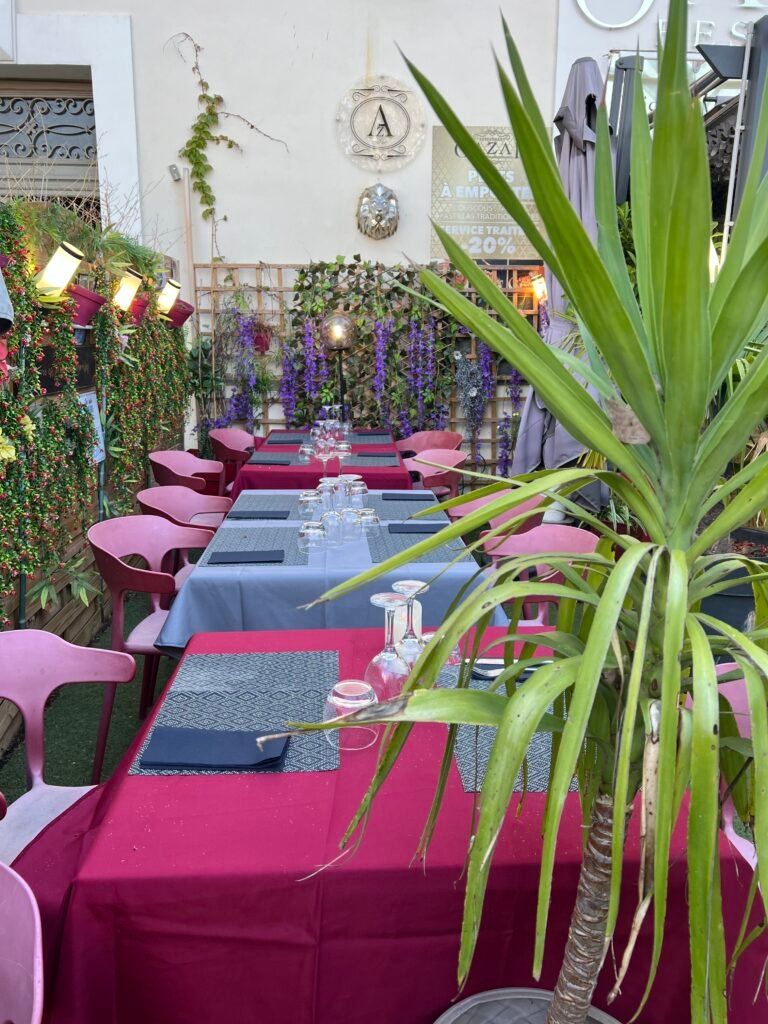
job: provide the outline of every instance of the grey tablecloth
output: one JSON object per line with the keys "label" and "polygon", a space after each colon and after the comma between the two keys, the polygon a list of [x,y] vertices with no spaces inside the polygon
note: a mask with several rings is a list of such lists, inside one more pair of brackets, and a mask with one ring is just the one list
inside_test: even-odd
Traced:
{"label": "grey tablecloth", "polygon": [[[308,565],[204,565],[194,569],[176,598],[157,642],[158,648],[167,653],[180,654],[194,633],[257,630],[376,627],[383,624],[383,612],[369,603],[372,594],[390,590],[394,582],[405,579],[432,580],[429,591],[419,599],[423,607],[422,620],[426,629],[439,626],[453,600],[463,585],[480,580],[478,564],[470,557],[446,569],[444,563],[414,562],[388,573],[340,598],[306,609],[300,608],[326,591],[373,566],[367,541],[362,540],[328,552],[310,553]],[[260,547],[257,530],[274,528],[274,523],[255,521],[246,525],[254,531],[254,548]],[[218,532],[244,528],[244,521],[225,525]],[[508,619],[499,609],[493,624],[504,625]],[[413,543],[424,539],[423,535],[414,535]]]}
{"label": "grey tablecloth", "polygon": [[[364,500],[365,506],[375,509],[383,522],[401,522],[429,509],[433,509],[425,515],[418,516],[420,520],[440,521],[447,525],[448,519],[447,514],[437,508],[437,501],[430,492],[388,490],[386,491],[370,491]],[[278,522],[287,523],[304,521],[312,517],[300,512],[298,506],[299,490],[255,490],[241,492],[233,506],[233,511],[242,512],[250,511],[267,512],[288,511],[288,519],[281,518]],[[425,493],[429,499],[423,501],[409,500],[408,495]],[[385,499],[384,494],[392,495],[401,494],[403,500]],[[260,520],[240,520],[242,526]]]}

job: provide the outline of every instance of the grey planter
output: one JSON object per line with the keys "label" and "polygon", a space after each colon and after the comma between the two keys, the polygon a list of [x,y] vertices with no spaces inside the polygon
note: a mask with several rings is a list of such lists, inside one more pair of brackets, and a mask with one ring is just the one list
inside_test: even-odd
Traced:
{"label": "grey planter", "polygon": [[[545,990],[532,988],[504,988],[477,994],[453,1006],[438,1018],[435,1024],[544,1024],[553,992]],[[619,1024],[617,1020],[599,1009],[591,1009],[588,1019],[593,1024]]]}

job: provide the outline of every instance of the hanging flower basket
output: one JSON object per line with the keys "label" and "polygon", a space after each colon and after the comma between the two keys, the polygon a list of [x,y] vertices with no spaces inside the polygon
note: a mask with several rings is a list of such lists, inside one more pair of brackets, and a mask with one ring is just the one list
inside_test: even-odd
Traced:
{"label": "hanging flower basket", "polygon": [[106,297],[78,285],[71,285],[68,290],[68,294],[72,297],[74,304],[73,322],[76,327],[88,326],[99,309],[106,302]]}
{"label": "hanging flower basket", "polygon": [[194,311],[194,306],[181,299],[177,299],[168,314],[171,323],[174,328],[180,328],[187,321]]}

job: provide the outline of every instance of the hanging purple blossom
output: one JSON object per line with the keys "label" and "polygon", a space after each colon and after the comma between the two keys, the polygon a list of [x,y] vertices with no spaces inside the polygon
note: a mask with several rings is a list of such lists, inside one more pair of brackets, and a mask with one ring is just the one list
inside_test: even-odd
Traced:
{"label": "hanging purple blossom", "polygon": [[413,432],[409,419],[407,411],[403,410],[397,414],[400,427],[401,436],[405,438],[411,436]]}
{"label": "hanging purple blossom", "polygon": [[494,396],[496,386],[495,382],[493,358],[491,350],[485,343],[479,341],[478,348],[478,358],[482,380],[482,389],[485,400],[488,401]]}
{"label": "hanging purple blossom", "polygon": [[311,318],[305,318],[303,326],[304,370],[303,379],[304,389],[307,399],[313,401],[319,392],[318,379],[318,340],[316,336],[315,324]]}
{"label": "hanging purple blossom", "polygon": [[297,374],[289,350],[284,347],[282,358],[282,377],[279,391],[279,395],[283,408],[286,421],[290,426],[294,420],[297,398]]}
{"label": "hanging purple blossom", "polygon": [[524,378],[514,367],[511,371],[507,387],[508,396],[515,412],[519,412],[522,405],[523,396],[522,389],[524,382]]}

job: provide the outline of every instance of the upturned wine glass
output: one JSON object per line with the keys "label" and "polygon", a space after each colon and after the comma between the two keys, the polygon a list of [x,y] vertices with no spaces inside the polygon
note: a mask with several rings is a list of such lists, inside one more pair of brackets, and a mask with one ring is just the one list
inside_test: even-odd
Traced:
{"label": "upturned wine glass", "polygon": [[407,618],[405,632],[400,642],[396,645],[396,649],[401,658],[412,667],[418,658],[423,648],[423,644],[414,627],[414,602],[416,597],[427,592],[429,588],[428,584],[422,581],[414,580],[404,580],[393,583],[393,591],[405,597]]}
{"label": "upturned wine glass", "polygon": [[380,701],[392,699],[399,694],[410,672],[409,666],[398,654],[394,644],[394,619],[396,610],[406,604],[406,599],[401,595],[393,592],[375,594],[370,598],[371,604],[385,610],[385,642],[383,650],[372,659],[365,672],[365,681],[371,685]]}

